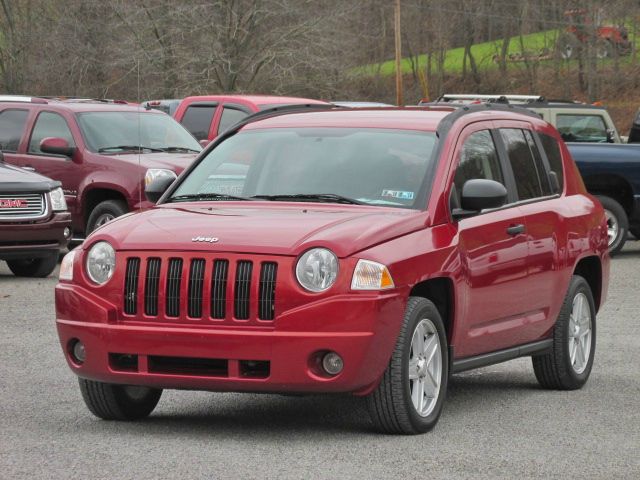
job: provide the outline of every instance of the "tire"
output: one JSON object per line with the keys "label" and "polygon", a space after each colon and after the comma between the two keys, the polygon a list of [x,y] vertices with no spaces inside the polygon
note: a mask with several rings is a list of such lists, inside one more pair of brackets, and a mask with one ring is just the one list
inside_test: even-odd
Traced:
{"label": "tire", "polygon": [[[390,360],[379,385],[366,399],[371,418],[376,429],[384,433],[399,434],[417,434],[429,431],[436,425],[442,411],[447,388],[449,373],[447,340],[443,323],[438,311],[432,301],[419,297],[410,297],[405,312],[403,324]],[[432,352],[433,361],[423,360],[416,364],[412,345],[418,344],[420,335],[425,346],[423,353]],[[412,397],[412,392],[416,394],[416,402],[423,391],[421,414]],[[416,369],[411,375],[416,379],[410,379],[410,365],[414,365]],[[433,396],[429,397],[425,387],[431,391]],[[435,377],[436,382],[428,380]],[[433,347],[427,350],[429,344]]]}
{"label": "tire", "polygon": [[626,241],[629,227],[627,214],[620,204],[615,200],[606,196],[598,196],[598,198],[605,210],[609,234],[609,253],[613,256],[622,249]]}
{"label": "tire", "polygon": [[57,251],[45,257],[29,259],[7,260],[8,267],[16,276],[20,277],[43,278],[49,276],[57,266],[59,255]]}
{"label": "tire", "polygon": [[84,402],[93,415],[106,420],[114,420],[127,421],[136,420],[147,417],[154,409],[158,403],[162,393],[161,389],[145,387],[117,385],[79,378],[80,389]]}
{"label": "tire", "polygon": [[559,59],[568,60],[578,58],[580,55],[582,46],[580,42],[575,35],[569,34],[568,33],[560,36],[557,42],[556,47],[556,54]]}
{"label": "tire", "polygon": [[[550,353],[532,357],[533,368],[539,384],[546,389],[567,390],[579,389],[586,383],[591,371],[595,354],[596,336],[596,311],[592,293],[588,284],[583,277],[574,274],[553,331],[553,345]],[[574,327],[579,329],[580,341],[576,341],[571,331]],[[583,324],[576,324],[574,319],[578,315]],[[581,313],[576,309],[579,303],[582,307]],[[589,330],[586,334],[585,326],[588,320]],[[575,346],[575,350],[572,358],[571,351]]]}
{"label": "tire", "polygon": [[634,227],[630,227],[629,230],[631,233],[636,239],[636,240],[640,240],[640,228]]}
{"label": "tire", "polygon": [[121,200],[107,200],[98,204],[91,212],[88,219],[85,233],[87,236],[97,228],[114,219],[128,212],[128,208],[125,202]]}

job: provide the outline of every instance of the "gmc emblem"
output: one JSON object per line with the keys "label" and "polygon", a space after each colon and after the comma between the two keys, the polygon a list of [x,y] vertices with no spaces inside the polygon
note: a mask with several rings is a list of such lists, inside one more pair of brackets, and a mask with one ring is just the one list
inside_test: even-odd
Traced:
{"label": "gmc emblem", "polygon": [[28,207],[28,203],[26,200],[22,199],[0,199],[0,208],[26,208]]}

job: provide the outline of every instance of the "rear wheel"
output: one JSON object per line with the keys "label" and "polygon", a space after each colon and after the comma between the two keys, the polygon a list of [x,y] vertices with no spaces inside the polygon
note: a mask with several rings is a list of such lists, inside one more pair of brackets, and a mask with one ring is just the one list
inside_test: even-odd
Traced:
{"label": "rear wheel", "polygon": [[49,276],[53,272],[57,265],[59,254],[60,253],[56,251],[45,257],[39,258],[12,260],[7,260],[8,267],[16,276],[23,277],[34,277],[41,278]]}
{"label": "rear wheel", "polygon": [[533,366],[536,377],[541,386],[549,389],[572,390],[581,388],[586,382],[591,372],[595,352],[596,330],[596,315],[595,305],[590,287],[583,277],[575,275],[571,281],[559,315],[554,328],[552,349],[549,353],[532,357]]}
{"label": "rear wheel", "polygon": [[137,420],[148,416],[155,408],[162,394],[162,390],[141,386],[129,386],[112,384],[78,378],[82,397],[87,407],[95,416],[107,420]]}
{"label": "rear wheel", "polygon": [[125,202],[121,200],[107,200],[100,203],[92,210],[87,222],[86,234],[88,235],[96,229],[116,218],[128,212],[128,208]]}
{"label": "rear wheel", "polygon": [[367,399],[370,415],[377,429],[385,433],[408,434],[424,433],[434,427],[440,416],[446,394],[448,377],[448,354],[445,330],[440,314],[432,302],[420,297],[410,297],[405,314],[403,325],[397,340],[396,346],[378,387]]}
{"label": "rear wheel", "polygon": [[625,244],[629,227],[627,214],[621,205],[615,200],[606,196],[597,196],[605,211],[607,221],[608,237],[608,245],[610,254],[613,255],[622,249]]}

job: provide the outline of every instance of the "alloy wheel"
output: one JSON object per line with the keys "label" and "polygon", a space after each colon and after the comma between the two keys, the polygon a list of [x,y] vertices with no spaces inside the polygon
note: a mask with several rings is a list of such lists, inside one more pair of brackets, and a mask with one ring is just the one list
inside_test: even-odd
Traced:
{"label": "alloy wheel", "polygon": [[434,409],[437,402],[442,381],[442,359],[440,341],[436,327],[430,319],[422,319],[417,325],[412,336],[410,357],[408,366],[409,372],[408,376],[412,402],[417,413],[423,417],[428,416]]}

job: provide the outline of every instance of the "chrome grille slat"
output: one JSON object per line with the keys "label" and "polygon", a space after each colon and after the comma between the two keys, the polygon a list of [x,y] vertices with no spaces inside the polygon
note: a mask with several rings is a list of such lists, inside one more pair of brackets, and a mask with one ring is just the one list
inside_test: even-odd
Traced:
{"label": "chrome grille slat", "polygon": [[158,296],[160,277],[161,259],[157,258],[149,258],[147,261],[147,266],[145,282],[145,289],[144,296],[145,314],[151,316],[158,316]]}
{"label": "chrome grille slat", "polygon": [[229,260],[214,260],[213,275],[211,290],[211,312],[210,316],[215,319],[224,319],[226,316],[226,305],[227,283],[228,272],[229,264]]}
{"label": "chrome grille slat", "polygon": [[249,319],[250,311],[250,290],[251,286],[252,262],[243,260],[238,262],[237,267],[236,274],[234,298],[234,315],[236,319],[244,320]]}
{"label": "chrome grille slat", "polygon": [[192,318],[202,318],[203,289],[205,268],[206,263],[204,259],[192,259],[190,269],[189,278],[188,301],[188,316]]}
{"label": "chrome grille slat", "polygon": [[124,313],[131,315],[135,315],[137,312],[138,286],[138,281],[140,265],[140,258],[135,257],[127,259],[127,263],[125,277],[124,302]]}
{"label": "chrome grille slat", "polygon": [[261,266],[259,289],[258,317],[262,320],[273,320],[275,315],[275,283],[277,272],[277,264],[273,262],[264,262]]}
{"label": "chrome grille slat", "polygon": [[182,275],[183,260],[180,258],[170,258],[169,263],[166,290],[166,315],[170,317],[178,317],[180,313],[180,295]]}
{"label": "chrome grille slat", "polygon": [[[47,203],[45,198],[45,194],[0,194],[0,219],[11,219],[22,218],[26,219],[43,217],[47,212]],[[24,201],[28,204],[26,206],[12,207],[2,205],[4,202],[9,200]]]}

